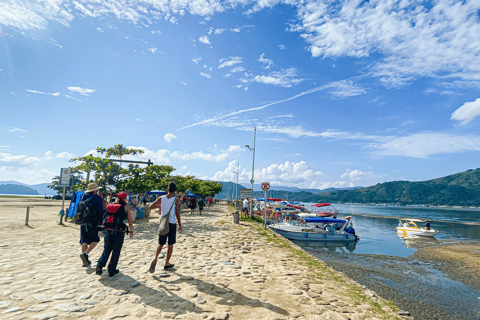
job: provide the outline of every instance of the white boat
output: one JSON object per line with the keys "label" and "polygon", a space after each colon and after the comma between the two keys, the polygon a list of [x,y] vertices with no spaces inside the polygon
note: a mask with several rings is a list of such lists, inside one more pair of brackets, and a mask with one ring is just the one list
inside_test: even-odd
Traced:
{"label": "white boat", "polygon": [[397,228],[397,234],[400,238],[404,239],[411,238],[426,237],[431,238],[440,232],[434,229],[428,229],[424,227],[419,227],[415,222],[421,222],[423,223],[427,220],[413,219],[400,219]]}
{"label": "white boat", "polygon": [[[307,218],[300,220],[296,220],[283,223],[278,223],[270,224],[269,227],[274,231],[286,238],[291,240],[304,241],[320,241],[327,242],[331,241],[342,242],[355,242],[360,239],[355,234],[354,228],[350,226],[350,216],[345,219],[317,218]],[[311,220],[315,220],[315,222],[308,222]]]}

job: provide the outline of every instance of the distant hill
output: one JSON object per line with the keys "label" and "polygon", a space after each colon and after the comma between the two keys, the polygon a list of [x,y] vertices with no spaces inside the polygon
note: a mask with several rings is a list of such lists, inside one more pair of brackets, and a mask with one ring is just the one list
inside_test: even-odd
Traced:
{"label": "distant hill", "polygon": [[39,193],[35,190],[31,188],[24,186],[16,184],[0,184],[0,194],[12,194],[33,195],[39,195]]}
{"label": "distant hill", "polygon": [[427,205],[468,206],[480,206],[480,168],[439,178],[420,182],[398,181],[386,182],[369,187],[351,190],[335,191],[324,193],[318,196],[316,201],[323,202],[350,203],[364,203],[412,205],[416,205],[420,204]]}
{"label": "distant hill", "polygon": [[46,187],[52,183],[45,183],[33,185],[30,185],[15,181],[0,181],[0,185],[8,185],[6,184],[25,186],[35,190],[40,194],[49,195],[53,195],[58,194],[53,190]]}

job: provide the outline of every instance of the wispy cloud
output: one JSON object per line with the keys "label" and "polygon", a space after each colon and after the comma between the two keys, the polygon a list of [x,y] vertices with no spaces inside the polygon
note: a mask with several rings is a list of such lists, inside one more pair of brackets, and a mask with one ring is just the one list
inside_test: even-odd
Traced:
{"label": "wispy cloud", "polygon": [[199,74],[204,77],[209,78],[211,78],[211,75],[203,72],[200,72]]}
{"label": "wispy cloud", "polygon": [[258,75],[254,77],[251,81],[256,81],[254,82],[261,83],[271,85],[279,86],[288,88],[297,85],[305,79],[297,79],[297,70],[294,68],[288,68],[290,69],[285,69],[281,71],[272,72],[267,75]]}
{"label": "wispy cloud", "polygon": [[227,30],[222,28],[217,28],[216,30],[215,28],[214,35],[219,35],[223,33],[223,32]]}
{"label": "wispy cloud", "polygon": [[262,68],[264,69],[268,69],[274,65],[273,60],[264,58],[265,53],[262,53],[259,59],[257,60],[263,64]]}
{"label": "wispy cloud", "polygon": [[196,55],[193,59],[192,57],[192,61],[196,64],[197,64],[203,59],[200,57],[196,57]]}
{"label": "wispy cloud", "polygon": [[55,93],[48,93],[40,91],[27,89],[26,91],[31,93],[38,94],[49,95],[58,97],[60,94],[59,92]]}
{"label": "wispy cloud", "polygon": [[13,128],[8,130],[8,131],[13,132],[29,132],[27,131],[19,128],[13,127],[11,127]]}
{"label": "wispy cloud", "polygon": [[76,92],[82,94],[80,95],[89,96],[89,94],[94,92],[97,90],[87,88],[75,87],[71,86],[66,88],[72,92]]}
{"label": "wispy cloud", "polygon": [[230,31],[239,33],[242,29],[247,28],[252,28],[256,26],[253,25],[243,25],[245,26],[235,28],[231,28]]}
{"label": "wispy cloud", "polygon": [[74,97],[68,95],[64,95],[66,98],[75,100],[79,102],[83,102],[83,101]]}
{"label": "wispy cloud", "polygon": [[243,59],[242,57],[234,56],[232,57],[219,59],[221,60],[219,62],[220,64],[218,68],[228,67],[232,66],[236,64],[243,63]]}

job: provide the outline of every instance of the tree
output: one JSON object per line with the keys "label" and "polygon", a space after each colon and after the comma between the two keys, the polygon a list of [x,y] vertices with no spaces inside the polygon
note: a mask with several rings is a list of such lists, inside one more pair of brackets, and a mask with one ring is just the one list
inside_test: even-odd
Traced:
{"label": "tree", "polygon": [[[69,186],[66,186],[66,193],[72,193],[78,189],[78,187],[81,183],[81,175],[78,171],[72,170],[70,177],[70,182]],[[52,180],[52,184],[46,187],[55,190],[60,195],[63,190],[63,186],[60,186],[60,176],[55,176]]]}

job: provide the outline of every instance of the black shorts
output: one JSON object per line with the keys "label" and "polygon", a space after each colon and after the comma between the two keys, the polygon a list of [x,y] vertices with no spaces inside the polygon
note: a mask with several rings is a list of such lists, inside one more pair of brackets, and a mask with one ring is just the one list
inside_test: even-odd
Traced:
{"label": "black shorts", "polygon": [[88,232],[86,227],[82,225],[81,228],[81,233],[80,244],[81,244],[85,243],[89,245],[94,242],[100,242],[100,239],[98,235],[98,229],[95,225],[95,227],[88,227]]}
{"label": "black shorts", "polygon": [[167,242],[167,237],[168,239],[168,245],[174,245],[176,242],[176,224],[169,223],[169,232],[165,235],[159,235],[159,239],[158,241],[159,245],[165,245]]}

